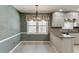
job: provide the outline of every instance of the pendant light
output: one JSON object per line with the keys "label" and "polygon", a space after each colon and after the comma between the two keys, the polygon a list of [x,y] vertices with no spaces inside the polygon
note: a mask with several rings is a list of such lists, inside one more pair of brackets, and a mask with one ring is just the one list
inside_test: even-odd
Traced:
{"label": "pendant light", "polygon": [[38,20],[40,19],[38,16],[38,6],[40,5],[35,5],[36,7],[36,13],[35,17],[37,18],[34,19]]}
{"label": "pendant light", "polygon": [[34,5],[36,6],[36,20],[38,17],[38,5]]}

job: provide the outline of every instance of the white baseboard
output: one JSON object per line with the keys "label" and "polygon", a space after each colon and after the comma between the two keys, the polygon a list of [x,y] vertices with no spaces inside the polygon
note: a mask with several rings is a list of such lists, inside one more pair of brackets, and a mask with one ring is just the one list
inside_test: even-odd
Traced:
{"label": "white baseboard", "polygon": [[48,31],[47,33],[33,33],[25,32],[21,32],[21,34],[31,34],[35,35],[33,34],[38,35],[40,34],[44,35],[48,35]]}
{"label": "white baseboard", "polygon": [[12,53],[22,42],[21,40],[9,53]]}
{"label": "white baseboard", "polygon": [[21,42],[25,42],[28,43],[26,42],[33,43],[49,43],[49,41],[23,41]]}

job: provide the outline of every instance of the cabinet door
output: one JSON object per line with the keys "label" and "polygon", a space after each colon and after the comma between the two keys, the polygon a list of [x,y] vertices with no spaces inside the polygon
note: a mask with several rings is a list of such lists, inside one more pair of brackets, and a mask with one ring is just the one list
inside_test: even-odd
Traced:
{"label": "cabinet door", "polygon": [[54,34],[52,33],[50,33],[50,37],[51,35],[50,41],[52,41],[53,45],[54,47],[55,45],[56,50],[59,52],[63,51],[62,50],[62,40]]}
{"label": "cabinet door", "polygon": [[72,19],[70,20],[76,19],[75,24],[74,22],[74,27],[79,27],[79,13],[77,12],[69,12],[65,14],[65,19]]}
{"label": "cabinet door", "polygon": [[79,33],[71,33],[69,34],[75,37],[74,40],[74,44],[79,44]]}
{"label": "cabinet door", "polygon": [[52,13],[52,26],[55,27],[62,27],[64,23],[64,13],[62,12],[56,12]]}

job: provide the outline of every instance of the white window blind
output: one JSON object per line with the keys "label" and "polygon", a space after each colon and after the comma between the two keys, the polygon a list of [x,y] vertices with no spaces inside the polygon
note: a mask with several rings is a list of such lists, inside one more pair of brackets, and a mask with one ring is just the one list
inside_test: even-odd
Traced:
{"label": "white window blind", "polygon": [[27,21],[27,32],[31,33],[35,33],[36,31],[36,21],[30,20],[31,21]]}
{"label": "white window blind", "polygon": [[46,33],[48,28],[48,24],[47,21],[43,20],[39,21],[38,22],[38,28],[39,26],[38,30],[39,28],[38,32],[41,33]]}
{"label": "white window blind", "polygon": [[33,33],[31,34],[36,33],[38,34],[39,32],[41,34],[48,33],[48,21],[44,20],[37,21],[29,20],[31,21],[27,21],[27,32],[29,33]]}

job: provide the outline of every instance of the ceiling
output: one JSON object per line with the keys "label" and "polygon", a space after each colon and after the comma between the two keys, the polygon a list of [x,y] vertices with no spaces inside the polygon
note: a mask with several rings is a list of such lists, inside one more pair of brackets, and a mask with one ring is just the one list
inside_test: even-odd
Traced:
{"label": "ceiling", "polygon": [[[79,11],[79,5],[39,5],[38,8],[38,12],[41,13],[50,13],[56,11],[60,11],[58,10],[63,11],[61,10],[66,11]],[[35,5],[11,5],[19,11],[23,13],[35,13],[36,9],[34,8],[36,8]]]}

